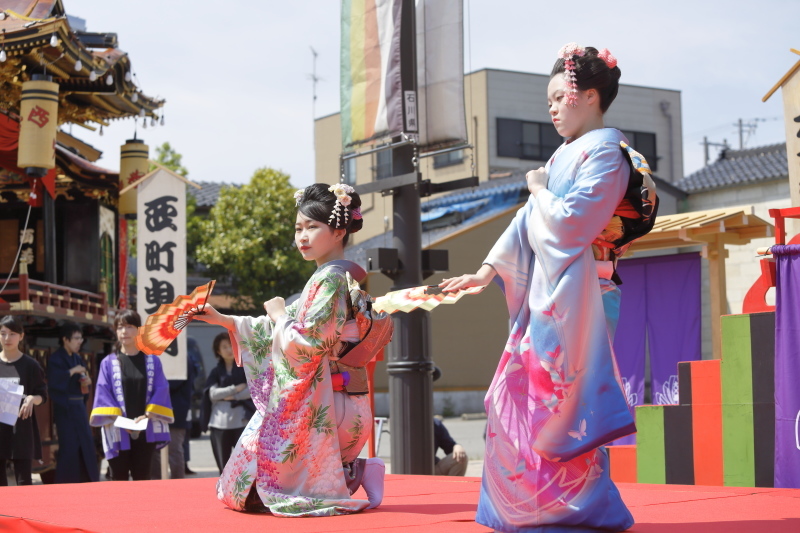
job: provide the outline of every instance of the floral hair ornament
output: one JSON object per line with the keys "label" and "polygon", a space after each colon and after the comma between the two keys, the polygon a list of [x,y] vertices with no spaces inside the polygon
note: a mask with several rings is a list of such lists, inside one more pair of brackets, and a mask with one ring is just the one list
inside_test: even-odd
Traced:
{"label": "floral hair ornament", "polygon": [[305,189],[298,189],[294,194],[294,198],[296,202],[296,206],[299,206],[303,199],[305,191]]}
{"label": "floral hair ornament", "polygon": [[574,56],[583,57],[585,54],[585,48],[572,41],[559,49],[558,57],[564,60],[564,77],[566,89],[566,102],[573,107],[577,107],[577,96],[578,90],[576,81]]}
{"label": "floral hair ornament", "polygon": [[333,222],[334,217],[336,219],[336,223],[335,227],[337,230],[340,226],[340,219],[343,214],[344,220],[344,224],[346,225],[348,221],[348,212],[347,207],[351,202],[352,199],[350,195],[355,192],[354,188],[352,186],[342,183],[337,183],[329,187],[328,190],[336,196],[336,201],[332,213],[329,218],[329,223]]}
{"label": "floral hair ornament", "polygon": [[609,69],[612,69],[617,66],[617,60],[610,52],[607,48],[603,48],[598,52],[597,56],[605,62]]}

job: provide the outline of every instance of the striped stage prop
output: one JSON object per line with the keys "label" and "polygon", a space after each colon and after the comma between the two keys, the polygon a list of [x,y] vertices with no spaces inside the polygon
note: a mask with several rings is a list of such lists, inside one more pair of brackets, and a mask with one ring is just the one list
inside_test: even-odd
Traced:
{"label": "striped stage prop", "polygon": [[756,487],[774,487],[775,405],[774,401],[775,313],[769,312],[746,315],[734,315],[722,317],[722,362],[721,366],[724,480],[725,486]]}
{"label": "striped stage prop", "polygon": [[775,363],[775,313],[768,313],[722,316],[722,359],[678,363],[679,405],[645,405],[636,407],[637,439],[635,463],[631,458],[632,450],[627,446],[608,446],[611,474],[615,481],[628,480],[633,467],[639,483],[748,487],[773,487],[775,439],[774,367]]}

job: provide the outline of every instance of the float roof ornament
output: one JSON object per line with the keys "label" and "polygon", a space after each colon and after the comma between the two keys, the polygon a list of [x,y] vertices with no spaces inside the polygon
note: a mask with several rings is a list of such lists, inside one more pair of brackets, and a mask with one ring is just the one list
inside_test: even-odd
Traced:
{"label": "float roof ornament", "polygon": [[166,101],[144,95],[134,82],[130,59],[127,53],[117,48],[116,35],[112,33],[102,34],[74,30],[69,23],[62,0],[4,0],[0,18],[0,48],[6,52],[6,60],[0,63],[0,110],[14,114],[18,113],[22,83],[32,78],[34,74],[48,74],[60,85],[59,123],[73,123],[95,129],[86,122],[106,125],[111,120],[145,115],[155,117],[155,113]]}

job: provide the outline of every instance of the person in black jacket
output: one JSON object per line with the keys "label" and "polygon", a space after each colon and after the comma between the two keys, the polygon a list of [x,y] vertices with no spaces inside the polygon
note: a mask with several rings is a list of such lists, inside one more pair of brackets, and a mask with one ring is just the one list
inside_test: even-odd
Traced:
{"label": "person in black jacket", "polygon": [[43,404],[47,399],[47,388],[42,368],[36,360],[21,351],[20,346],[24,338],[24,330],[21,320],[14,316],[6,316],[0,320],[0,342],[2,346],[0,353],[0,380],[6,380],[22,385],[24,395],[19,409],[18,418],[14,426],[0,423],[0,486],[6,486],[8,482],[5,474],[7,461],[13,462],[17,485],[32,485],[32,460],[42,458],[41,442],[33,406]]}
{"label": "person in black jacket", "polygon": [[241,434],[255,411],[255,407],[250,397],[244,369],[235,364],[233,351],[228,333],[224,332],[216,336],[213,342],[213,351],[218,360],[218,364],[209,374],[204,392],[203,405],[203,431],[210,427],[212,449],[218,468],[222,472]]}
{"label": "person in black jacket", "polygon": [[91,382],[83,360],[78,352],[83,342],[82,329],[76,322],[64,321],[59,331],[59,342],[61,347],[50,355],[47,366],[48,391],[53,404],[53,412],[58,438],[58,450],[55,483],[73,483],[95,481],[99,480],[98,462],[86,408]]}

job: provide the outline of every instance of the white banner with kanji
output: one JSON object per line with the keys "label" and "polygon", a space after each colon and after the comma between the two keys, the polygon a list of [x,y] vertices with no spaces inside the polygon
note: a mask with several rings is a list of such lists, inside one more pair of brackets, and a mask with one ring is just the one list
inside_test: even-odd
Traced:
{"label": "white banner with kanji", "polygon": [[[148,315],[155,313],[162,304],[171,303],[178,296],[186,293],[186,182],[163,169],[157,171],[138,186],[137,207],[137,309],[144,323]],[[187,379],[187,358],[186,337],[184,332],[160,357],[167,379]]]}

